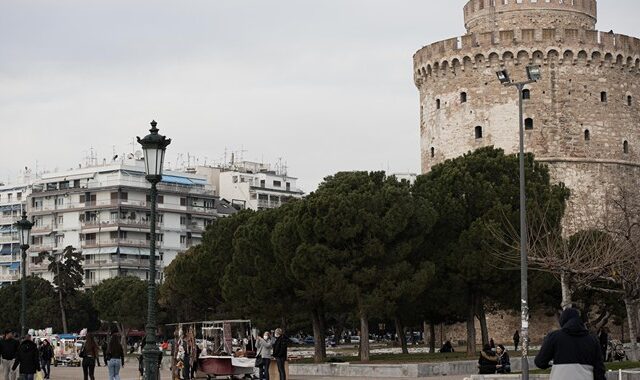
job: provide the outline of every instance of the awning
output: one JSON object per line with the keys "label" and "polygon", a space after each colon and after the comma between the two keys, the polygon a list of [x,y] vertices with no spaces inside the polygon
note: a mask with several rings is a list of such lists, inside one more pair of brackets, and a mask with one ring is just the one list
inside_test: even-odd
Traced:
{"label": "awning", "polygon": [[[11,211],[17,210],[21,210],[23,209],[23,205],[19,204],[11,204],[13,205],[8,205],[0,206],[0,212]],[[17,222],[18,218],[16,218],[16,220]]]}
{"label": "awning", "polygon": [[193,185],[193,182],[189,179],[190,178],[167,175],[163,175],[162,178],[161,182],[166,183],[177,184],[191,186]]}
{"label": "awning", "polygon": [[20,269],[20,262],[14,262],[13,264],[12,262],[9,269],[12,270],[16,270]]}
{"label": "awning", "polygon": [[109,254],[116,254],[118,251],[118,247],[103,247],[99,248],[88,248],[83,250],[82,253],[84,255],[88,255]]}
{"label": "awning", "polygon": [[[94,178],[95,174],[95,171],[91,173],[79,174],[75,175],[71,175],[63,177],[62,181],[70,181],[85,179],[90,179]],[[48,179],[47,181],[54,180],[53,177],[52,179]],[[62,182],[61,181],[57,181],[60,182]]]}
{"label": "awning", "polygon": [[3,244],[5,245],[0,245],[0,255],[7,255],[16,254],[20,252],[19,244],[13,244],[13,248],[11,244]]}
{"label": "awning", "polygon": [[127,247],[120,247],[119,250],[119,254],[130,255],[149,256],[150,252],[148,248]]}

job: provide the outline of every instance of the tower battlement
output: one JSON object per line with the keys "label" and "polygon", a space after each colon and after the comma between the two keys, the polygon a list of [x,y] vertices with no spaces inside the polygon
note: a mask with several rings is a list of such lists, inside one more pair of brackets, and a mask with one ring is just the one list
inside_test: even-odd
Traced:
{"label": "tower battlement", "polygon": [[485,32],[495,30],[511,29],[523,26],[530,27],[534,25],[541,28],[549,28],[566,27],[590,30],[595,29],[597,18],[597,0],[469,0],[464,9],[465,26],[468,32]]}

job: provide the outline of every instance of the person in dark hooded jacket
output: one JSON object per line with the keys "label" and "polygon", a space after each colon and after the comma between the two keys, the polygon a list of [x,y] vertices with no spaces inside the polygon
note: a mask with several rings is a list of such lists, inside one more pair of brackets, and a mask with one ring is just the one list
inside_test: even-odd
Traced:
{"label": "person in dark hooded jacket", "polygon": [[478,362],[479,374],[496,374],[496,365],[498,364],[498,360],[496,355],[492,350],[489,344],[486,344],[480,354]]}
{"label": "person in dark hooded jacket", "polygon": [[[561,329],[551,333],[546,337],[540,350],[535,359],[535,363],[538,368],[544,369],[552,367],[550,380],[572,379],[577,380],[605,380],[605,369],[599,344],[598,339],[590,334],[581,320],[579,310],[572,308],[563,310],[559,321]],[[549,362],[553,360],[553,366]]]}
{"label": "person in dark hooded jacket", "polygon": [[38,347],[31,339],[31,335],[26,335],[24,339],[20,344],[17,351],[15,360],[12,369],[15,370],[19,367],[20,376],[26,380],[33,380],[36,372],[40,370],[40,361]]}

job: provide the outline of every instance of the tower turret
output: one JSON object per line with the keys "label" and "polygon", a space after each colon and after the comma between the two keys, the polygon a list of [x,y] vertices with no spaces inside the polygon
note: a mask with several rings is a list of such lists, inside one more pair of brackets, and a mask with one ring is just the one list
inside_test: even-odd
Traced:
{"label": "tower turret", "polygon": [[553,29],[558,28],[594,30],[597,19],[597,0],[469,0],[464,9],[465,27],[469,33],[479,33],[500,30],[510,30],[527,28],[532,29]]}

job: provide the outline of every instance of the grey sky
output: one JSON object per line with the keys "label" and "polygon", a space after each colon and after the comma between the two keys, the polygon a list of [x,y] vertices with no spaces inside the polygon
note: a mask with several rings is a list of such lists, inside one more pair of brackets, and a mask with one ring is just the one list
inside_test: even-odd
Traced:
{"label": "grey sky", "polygon": [[[418,93],[412,82],[412,54],[424,44],[464,34],[462,11],[465,0],[106,0],[0,0],[0,182],[15,177],[23,166],[51,170],[75,167],[93,146],[100,159],[111,157],[115,145],[115,153],[129,152],[135,135],[144,135],[152,118],[159,122],[158,128],[174,140],[168,151],[168,161],[175,164],[178,153],[199,157],[199,163],[221,161],[225,151],[247,150],[243,158],[274,162],[281,156],[307,192],[314,189],[323,177],[340,170],[374,170],[419,171]],[[638,0],[600,0],[598,29],[640,36]]]}

